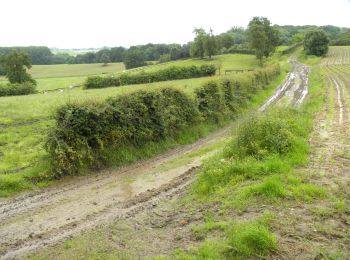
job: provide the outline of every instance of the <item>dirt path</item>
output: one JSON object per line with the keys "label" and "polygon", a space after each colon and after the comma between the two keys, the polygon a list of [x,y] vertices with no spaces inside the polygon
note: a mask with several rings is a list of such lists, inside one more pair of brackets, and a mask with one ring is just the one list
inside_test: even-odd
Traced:
{"label": "dirt path", "polygon": [[[102,172],[95,175],[72,178],[43,191],[22,196],[12,199],[0,199],[0,258],[5,259],[18,257],[35,249],[54,244],[63,239],[74,236],[103,223],[108,223],[118,218],[123,218],[142,210],[150,205],[156,204],[161,198],[169,198],[177,194],[191,183],[194,171],[201,165],[201,160],[216,151],[204,152],[200,153],[201,149],[205,149],[229,136],[231,128],[228,126],[191,145],[184,146],[156,157],[121,169]],[[274,95],[259,110],[264,110],[269,106],[283,101],[293,105],[297,105],[302,102],[307,92],[307,67],[292,61],[293,71],[288,75],[288,79],[279,87]],[[183,158],[188,155],[187,160]]]}
{"label": "dirt path", "polygon": [[303,102],[305,98],[308,93],[308,80],[309,68],[306,66],[297,62],[294,60],[290,60],[289,62],[292,66],[292,71],[288,75],[286,79],[280,86],[277,90],[258,110],[263,111],[269,106],[279,104],[289,106],[299,106]]}

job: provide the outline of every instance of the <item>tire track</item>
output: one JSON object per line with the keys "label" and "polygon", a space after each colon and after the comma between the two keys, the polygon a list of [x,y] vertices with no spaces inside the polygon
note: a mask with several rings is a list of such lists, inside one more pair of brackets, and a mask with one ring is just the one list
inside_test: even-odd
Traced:
{"label": "tire track", "polygon": [[287,76],[286,80],[277,88],[275,92],[259,109],[259,111],[264,111],[270,106],[284,103],[291,106],[297,107],[301,105],[305,99],[308,93],[308,80],[309,68],[306,66],[294,60],[291,60],[288,62],[292,64],[292,70]]}
{"label": "tire track", "polygon": [[339,125],[343,125],[344,117],[344,106],[343,104],[341,90],[337,81],[333,76],[332,79],[332,80],[334,84],[336,90],[337,96],[337,100],[339,112],[338,117],[338,123]]}

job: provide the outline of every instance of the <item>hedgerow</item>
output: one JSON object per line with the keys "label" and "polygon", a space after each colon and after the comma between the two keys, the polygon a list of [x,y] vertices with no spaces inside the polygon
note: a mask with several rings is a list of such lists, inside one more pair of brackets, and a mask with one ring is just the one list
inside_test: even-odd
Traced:
{"label": "hedgerow", "polygon": [[55,114],[56,124],[50,132],[46,142],[46,148],[50,156],[53,176],[57,178],[66,175],[79,174],[85,169],[103,166],[108,160],[108,156],[122,146],[145,147],[148,143],[171,139],[176,139],[177,135],[193,126],[208,122],[222,123],[236,115],[241,107],[260,89],[264,87],[269,81],[279,74],[279,66],[275,65],[270,68],[266,68],[251,72],[214,81],[209,81],[196,90],[194,96],[189,96],[179,89],[169,88],[136,91],[129,94],[109,99],[103,102],[89,102],[67,104],[59,108]]}
{"label": "hedgerow", "polygon": [[30,82],[25,82],[27,83],[17,84],[13,84],[9,83],[5,84],[0,84],[0,96],[6,96],[25,95],[32,94],[37,92],[36,89],[36,85]]}
{"label": "hedgerow", "polygon": [[216,73],[216,67],[213,65],[203,65],[199,66],[183,66],[185,67],[174,66],[159,70],[147,72],[143,71],[138,73],[124,73],[120,75],[116,76],[94,76],[88,77],[84,84],[84,88],[88,89],[95,88],[103,88],[107,87],[127,85],[136,84],[140,84],[163,81],[164,81],[193,78],[211,76]]}

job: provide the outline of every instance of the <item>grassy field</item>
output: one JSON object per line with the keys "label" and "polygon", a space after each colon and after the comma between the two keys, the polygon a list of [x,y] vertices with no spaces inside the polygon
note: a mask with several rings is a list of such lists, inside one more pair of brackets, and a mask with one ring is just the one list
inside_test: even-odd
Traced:
{"label": "grassy field", "polygon": [[[106,74],[117,74],[122,72],[125,68],[123,63],[111,63],[106,66],[102,66],[102,64],[71,64],[49,65],[33,65],[32,69],[29,71],[38,84],[36,89],[40,92],[68,87],[82,84],[88,76]],[[252,69],[257,67],[258,63],[253,55],[229,54],[227,55],[219,55],[212,58],[212,60],[202,59],[204,60],[194,59],[175,61],[161,64],[157,64],[139,68],[129,70],[130,72],[151,71],[157,70],[172,66],[188,66],[193,65],[214,64],[220,66],[220,70],[216,74],[224,74],[224,70],[245,69]],[[4,77],[0,77],[0,83],[7,81]]]}
{"label": "grassy field", "polygon": [[42,78],[54,78],[63,77],[84,76],[100,74],[117,73],[122,71],[126,68],[123,63],[110,63],[106,66],[103,66],[103,64],[69,64],[47,65],[33,65],[29,72],[35,79]]}
{"label": "grassy field", "polygon": [[[24,96],[0,97],[0,127],[2,131],[0,133],[0,177],[9,174],[12,176],[20,178],[32,173],[35,168],[36,163],[44,157],[46,153],[43,147],[44,140],[48,129],[55,122],[50,118],[57,107],[68,102],[80,101],[88,99],[101,100],[113,96],[120,95],[141,89],[159,88],[165,86],[178,87],[190,94],[200,85],[208,80],[208,78],[199,78],[195,79],[171,81],[140,85],[134,85],[104,89],[84,90],[80,87],[71,89],[70,88],[60,91],[54,91],[32,95]],[[38,75],[43,78],[37,78],[39,91],[52,89],[61,88],[82,82],[86,76],[78,76],[70,77],[73,75],[85,75],[101,73],[102,69],[119,67],[121,69],[120,65],[112,65],[109,67],[103,67],[99,65],[50,65],[46,66],[35,66],[33,75]],[[250,55],[221,55],[213,58],[211,61],[203,60],[193,60],[172,62],[168,64],[153,65],[146,68],[152,70],[167,66],[178,65],[202,64],[220,62],[223,69],[254,68],[258,66],[254,56]],[[74,68],[73,73],[69,68]],[[56,76],[61,74],[61,78]]]}

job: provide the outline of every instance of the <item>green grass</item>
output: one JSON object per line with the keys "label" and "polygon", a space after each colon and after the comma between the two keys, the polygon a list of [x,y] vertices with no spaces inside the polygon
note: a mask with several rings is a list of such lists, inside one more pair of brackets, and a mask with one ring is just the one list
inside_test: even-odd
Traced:
{"label": "green grass", "polygon": [[81,85],[82,83],[86,78],[86,76],[76,76],[74,77],[68,77],[48,78],[41,78],[36,80],[37,82],[37,90],[40,92],[49,90],[53,90],[62,88],[67,88],[71,86]]}
{"label": "green grass", "polygon": [[261,217],[253,220],[229,222],[207,222],[193,231],[196,233],[200,230],[205,233],[219,229],[224,235],[222,240],[217,240],[209,239],[202,243],[197,249],[193,249],[188,252],[181,250],[175,251],[173,257],[176,259],[233,259],[245,259],[253,257],[264,258],[277,249],[277,242],[276,238],[270,231],[271,214],[266,213]]}
{"label": "green grass", "polygon": [[117,73],[123,71],[125,68],[123,63],[110,63],[106,66],[101,66],[104,64],[69,64],[47,65],[33,65],[29,72],[34,79],[49,78],[70,77],[83,76],[112,73]]}

